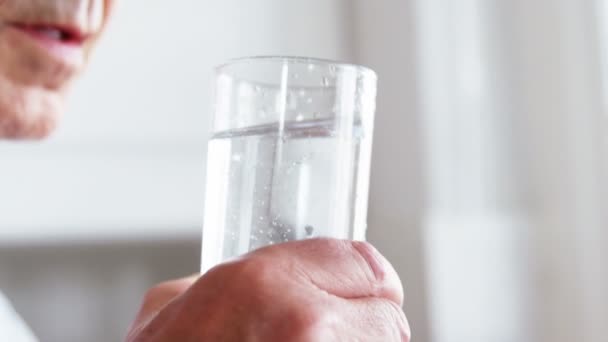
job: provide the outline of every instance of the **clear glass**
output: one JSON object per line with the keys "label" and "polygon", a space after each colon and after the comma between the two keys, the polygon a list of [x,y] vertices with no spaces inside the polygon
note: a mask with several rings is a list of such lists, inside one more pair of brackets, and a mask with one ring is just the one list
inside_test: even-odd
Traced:
{"label": "clear glass", "polygon": [[360,240],[365,239],[369,175],[377,79],[373,70],[360,66],[302,57],[250,57],[231,61],[216,68],[215,101],[211,137],[209,141],[202,252],[202,272],[221,262],[260,247],[300,239],[315,237],[329,237]]}

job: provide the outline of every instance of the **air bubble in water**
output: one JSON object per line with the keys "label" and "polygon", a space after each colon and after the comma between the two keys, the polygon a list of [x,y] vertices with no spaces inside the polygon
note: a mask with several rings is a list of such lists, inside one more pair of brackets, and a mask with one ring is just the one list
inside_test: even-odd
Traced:
{"label": "air bubble in water", "polygon": [[308,64],[307,68],[309,72],[310,70],[311,72],[315,70],[315,68],[316,68],[314,64],[310,63],[312,64]]}
{"label": "air bubble in water", "polygon": [[304,115],[302,114],[298,114],[296,118],[296,121],[299,122],[303,121],[304,119]]}
{"label": "air bubble in water", "polygon": [[335,75],[336,73],[336,66],[332,64],[332,65],[329,66],[329,68],[331,75]]}
{"label": "air bubble in water", "polygon": [[312,97],[308,97],[306,100],[306,103],[311,104],[313,101]]}
{"label": "air bubble in water", "polygon": [[322,80],[322,85],[325,87],[329,86],[329,81],[328,77],[323,77]]}

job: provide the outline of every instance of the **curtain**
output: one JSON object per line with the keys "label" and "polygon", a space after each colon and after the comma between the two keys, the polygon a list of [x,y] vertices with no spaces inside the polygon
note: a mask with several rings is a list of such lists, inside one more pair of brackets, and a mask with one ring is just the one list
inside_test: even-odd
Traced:
{"label": "curtain", "polygon": [[359,59],[380,70],[378,129],[375,145],[370,208],[371,236],[390,250],[391,244],[373,233],[376,226],[398,225],[403,260],[397,262],[406,286],[406,310],[410,316],[416,341],[603,341],[608,320],[608,235],[605,228],[606,110],[608,11],[604,1],[555,1],[411,0],[402,2],[359,4]]}

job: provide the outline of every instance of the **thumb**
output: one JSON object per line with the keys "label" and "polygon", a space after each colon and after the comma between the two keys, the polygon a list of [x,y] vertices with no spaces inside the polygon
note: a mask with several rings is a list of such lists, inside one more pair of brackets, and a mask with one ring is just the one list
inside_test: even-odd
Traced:
{"label": "thumb", "polygon": [[398,275],[388,260],[383,256],[370,244],[365,242],[330,239],[311,239],[290,242],[265,248],[255,251],[251,255],[268,255],[273,257],[272,264],[280,262],[292,269],[297,269],[313,284],[317,287],[336,296],[348,299],[367,297],[378,297],[388,299],[399,305],[403,305],[403,287]]}

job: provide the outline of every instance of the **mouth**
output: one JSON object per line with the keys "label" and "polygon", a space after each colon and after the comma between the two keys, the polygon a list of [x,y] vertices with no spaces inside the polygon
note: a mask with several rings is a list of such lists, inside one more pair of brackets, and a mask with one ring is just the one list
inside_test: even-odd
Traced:
{"label": "mouth", "polygon": [[69,45],[74,45],[78,46],[83,45],[87,37],[79,28],[52,24],[34,24],[10,23],[9,26],[28,34],[36,38],[60,44]]}
{"label": "mouth", "polygon": [[41,24],[18,23],[15,22],[7,24],[8,28],[16,38],[24,44],[31,46],[47,56],[64,65],[70,65],[74,66],[82,63],[84,52],[84,45],[89,36],[77,27],[61,25],[40,23]]}

